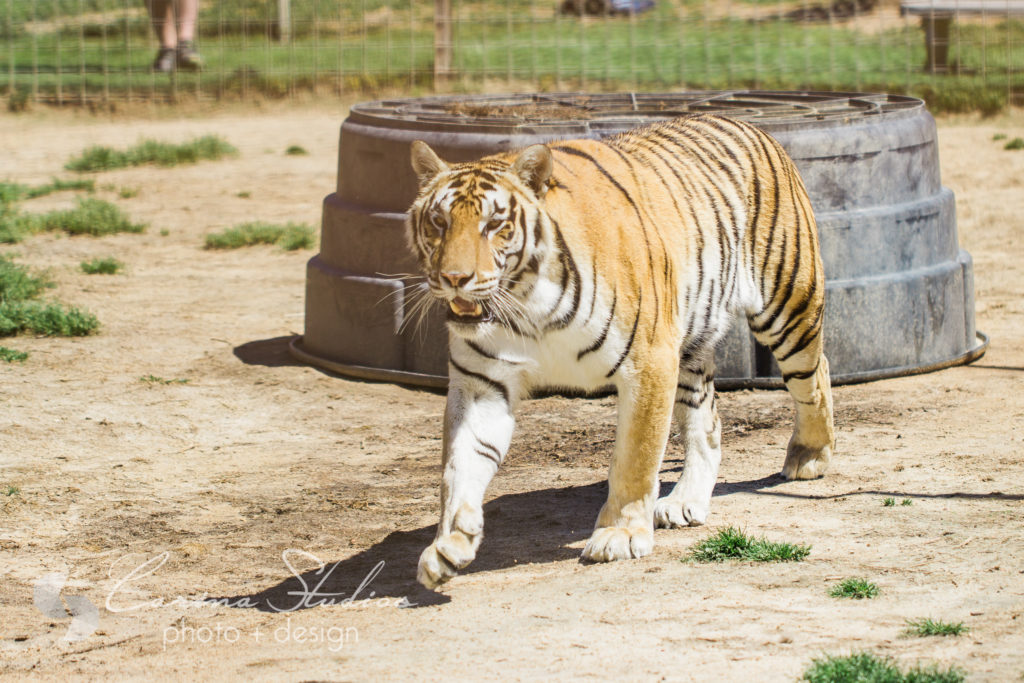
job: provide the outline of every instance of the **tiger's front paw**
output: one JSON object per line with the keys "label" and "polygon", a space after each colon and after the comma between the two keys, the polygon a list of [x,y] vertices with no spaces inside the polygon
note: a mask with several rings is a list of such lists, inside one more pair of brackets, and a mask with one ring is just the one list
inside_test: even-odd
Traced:
{"label": "tiger's front paw", "polygon": [[709,511],[709,503],[702,501],[689,501],[674,497],[670,495],[662,498],[656,502],[654,510],[654,517],[656,528],[678,528],[703,525],[706,521]]}
{"label": "tiger's front paw", "polygon": [[483,535],[483,518],[482,511],[473,509],[464,503],[453,520],[451,533],[438,536],[420,555],[416,579],[427,588],[434,589],[451,579],[474,559]]}
{"label": "tiger's front paw", "polygon": [[594,562],[609,562],[623,559],[638,558],[651,554],[653,547],[653,530],[645,527],[626,527],[610,526],[597,528],[593,533],[583,551],[582,555],[583,559]]}

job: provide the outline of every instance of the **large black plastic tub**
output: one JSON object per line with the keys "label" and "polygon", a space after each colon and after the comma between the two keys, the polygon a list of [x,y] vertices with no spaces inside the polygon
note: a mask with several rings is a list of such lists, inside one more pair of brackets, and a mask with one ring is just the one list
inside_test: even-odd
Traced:
{"label": "large black plastic tub", "polygon": [[[849,93],[733,91],[721,92],[451,96],[372,102],[355,106],[341,127],[337,191],[324,200],[321,252],[308,263],[305,335],[292,344],[293,353],[304,361],[352,376],[442,386],[447,378],[447,337],[442,306],[420,325],[406,324],[409,302],[396,275],[416,272],[416,264],[404,243],[403,220],[418,187],[409,163],[409,146],[414,139],[424,140],[447,160],[462,161],[539,142],[606,135],[686,113],[715,112],[747,120],[775,136],[798,165],[815,210],[827,280],[825,347],[836,384],[920,372],[973,360],[984,352],[983,336],[974,329],[972,258],[958,246],[954,194],[941,185],[935,123],[920,99],[898,96]],[[718,386],[778,386],[778,368],[740,320],[717,352]]]}

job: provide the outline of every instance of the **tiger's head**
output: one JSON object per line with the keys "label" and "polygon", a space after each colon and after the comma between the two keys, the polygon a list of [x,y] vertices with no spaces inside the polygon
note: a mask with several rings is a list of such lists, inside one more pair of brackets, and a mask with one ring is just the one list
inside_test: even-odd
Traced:
{"label": "tiger's head", "polygon": [[537,225],[543,213],[543,199],[552,170],[551,152],[545,145],[533,145],[515,155],[489,157],[476,162],[447,164],[426,143],[414,141],[411,151],[412,166],[419,180],[419,193],[408,213],[407,234],[411,248],[418,257],[432,296],[447,303],[449,323],[457,333],[475,335],[483,325],[514,316],[516,303],[509,289],[526,267],[537,268],[536,258],[531,266],[530,261],[537,248],[540,231]]}

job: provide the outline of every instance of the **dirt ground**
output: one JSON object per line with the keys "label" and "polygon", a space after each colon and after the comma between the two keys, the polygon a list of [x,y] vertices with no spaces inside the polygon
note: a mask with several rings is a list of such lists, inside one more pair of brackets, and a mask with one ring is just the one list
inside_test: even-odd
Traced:
{"label": "dirt ground", "polygon": [[[321,201],[336,185],[338,129],[346,108],[319,106],[103,116],[45,111],[0,117],[0,179],[39,184],[61,175],[67,159],[91,143],[125,147],[143,136],[173,141],[218,133],[241,149],[238,158],[171,169],[143,168],[96,174],[99,194],[151,226],[145,234],[94,238],[39,235],[9,249],[21,262],[52,271],[57,299],[92,310],[103,323],[100,333],[83,339],[13,338],[0,343],[32,354],[25,363],[0,364],[0,672],[9,679],[450,679],[572,677],[688,680],[796,680],[815,656],[865,650],[893,656],[903,665],[930,661],[964,668],[970,680],[1017,681],[1024,673],[1024,282],[1020,207],[1024,198],[1024,152],[1005,151],[993,134],[1024,135],[1024,111],[989,120],[966,118],[939,121],[944,182],[957,193],[960,241],[975,257],[978,327],[993,339],[986,355],[970,367],[835,389],[838,453],[825,479],[786,483],[778,475],[789,433],[790,399],[780,391],[722,393],[724,459],[707,527],[658,532],[652,557],[592,567],[577,560],[603,496],[614,421],[615,399],[545,398],[524,403],[511,455],[492,486],[486,508],[487,535],[476,563],[436,594],[416,586],[415,559],[431,538],[438,509],[441,394],[393,385],[346,380],[294,362],[286,352],[289,336],[302,332],[306,251],[287,253],[273,246],[215,253],[201,249],[204,234],[247,220],[319,222]],[[729,524],[759,535],[813,546],[807,561],[781,565],[683,563],[688,546]],[[905,620],[924,617],[963,622],[971,630],[958,638],[905,638]],[[828,589],[846,577],[867,577],[882,589],[874,600],[836,600]],[[62,595],[77,620],[35,605],[54,573],[67,575]],[[84,276],[78,262],[107,255],[127,263],[124,275]],[[89,611],[75,595],[98,608],[98,628],[83,640],[65,640],[70,627],[90,629]],[[682,466],[680,448],[671,443],[663,474],[672,482]],[[24,202],[24,210],[41,210],[72,201],[67,194]],[[309,156],[285,156],[289,145],[302,145]],[[135,198],[118,198],[121,187],[139,189]],[[181,382],[143,382],[148,375]]]}

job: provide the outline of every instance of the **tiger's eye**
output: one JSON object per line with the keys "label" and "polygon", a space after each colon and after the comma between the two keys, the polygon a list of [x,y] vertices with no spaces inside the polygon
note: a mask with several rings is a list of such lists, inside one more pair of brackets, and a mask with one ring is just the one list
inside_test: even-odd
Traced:
{"label": "tiger's eye", "polygon": [[485,230],[488,232],[492,232],[497,231],[501,227],[505,220],[499,219],[491,219],[486,225]]}

